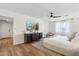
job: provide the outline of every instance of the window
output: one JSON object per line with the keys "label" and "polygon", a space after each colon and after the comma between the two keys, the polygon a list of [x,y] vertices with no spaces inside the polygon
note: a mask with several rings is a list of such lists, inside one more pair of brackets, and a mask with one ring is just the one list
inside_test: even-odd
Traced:
{"label": "window", "polygon": [[66,22],[56,22],[56,33],[68,33],[69,31],[69,22],[65,21]]}

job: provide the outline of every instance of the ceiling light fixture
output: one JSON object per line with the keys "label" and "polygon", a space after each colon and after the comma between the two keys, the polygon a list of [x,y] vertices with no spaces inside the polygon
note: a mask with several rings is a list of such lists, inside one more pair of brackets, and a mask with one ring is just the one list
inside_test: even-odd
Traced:
{"label": "ceiling light fixture", "polygon": [[50,16],[48,17],[53,18],[58,18],[62,16],[56,16],[52,15],[55,13],[51,12],[50,11]]}

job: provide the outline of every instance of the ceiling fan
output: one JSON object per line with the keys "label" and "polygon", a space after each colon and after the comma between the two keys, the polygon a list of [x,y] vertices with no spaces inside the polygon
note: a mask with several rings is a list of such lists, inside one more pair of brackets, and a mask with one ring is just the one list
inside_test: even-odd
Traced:
{"label": "ceiling fan", "polygon": [[62,16],[56,16],[52,15],[55,13],[51,12],[50,11],[50,16],[48,17],[53,18],[58,18]]}

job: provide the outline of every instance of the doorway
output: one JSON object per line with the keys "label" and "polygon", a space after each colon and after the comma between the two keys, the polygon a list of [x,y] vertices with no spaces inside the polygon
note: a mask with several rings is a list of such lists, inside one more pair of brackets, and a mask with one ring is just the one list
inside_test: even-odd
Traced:
{"label": "doorway", "polygon": [[[13,20],[12,22],[9,18],[8,20],[4,19],[6,20],[0,19],[0,47],[2,48],[9,47],[13,45]],[[10,20],[10,21],[9,22],[9,20]]]}

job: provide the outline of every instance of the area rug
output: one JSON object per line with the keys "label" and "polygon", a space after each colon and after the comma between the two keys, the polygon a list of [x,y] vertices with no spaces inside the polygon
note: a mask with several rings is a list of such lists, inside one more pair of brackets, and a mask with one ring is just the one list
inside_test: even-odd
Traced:
{"label": "area rug", "polygon": [[48,49],[44,47],[43,48],[42,41],[40,41],[32,43],[33,46],[47,53],[51,56],[62,56],[62,55],[54,51]]}

